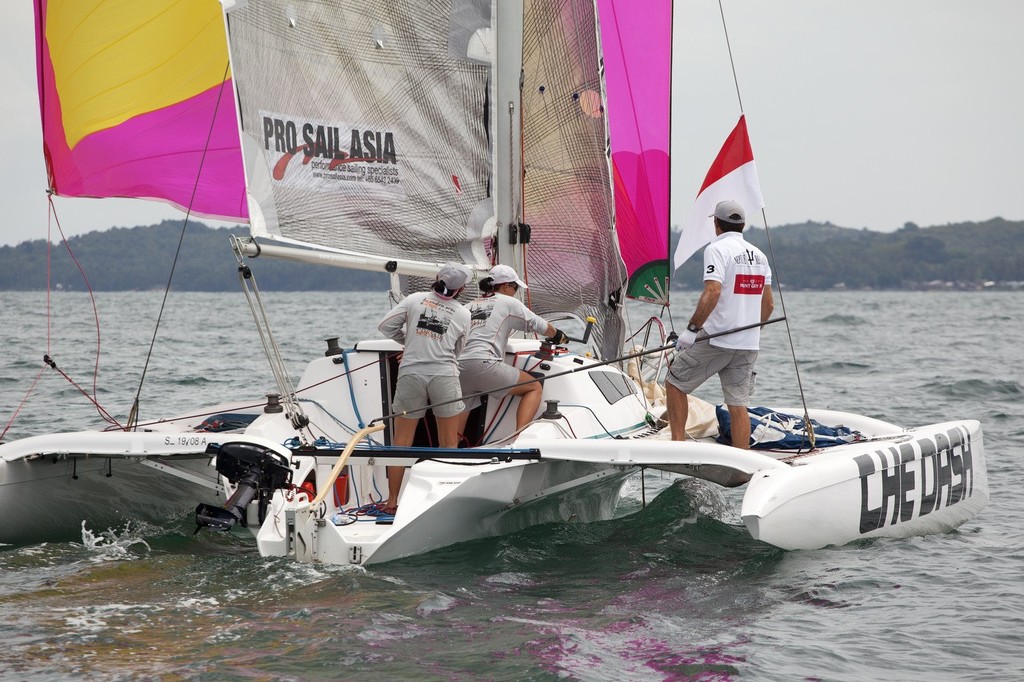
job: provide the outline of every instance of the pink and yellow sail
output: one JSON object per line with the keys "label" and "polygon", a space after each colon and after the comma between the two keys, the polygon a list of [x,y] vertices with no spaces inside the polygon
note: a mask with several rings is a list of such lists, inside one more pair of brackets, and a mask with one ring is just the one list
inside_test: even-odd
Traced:
{"label": "pink and yellow sail", "polygon": [[615,199],[615,221],[620,249],[628,274],[627,296],[667,305],[669,288],[669,209],[672,0],[598,0],[608,104],[608,121],[611,144]]}
{"label": "pink and yellow sail", "polygon": [[221,6],[217,0],[36,0],[37,70],[46,163],[50,188],[57,195],[69,197],[122,197],[160,200],[202,216],[245,221],[247,214],[242,161]]}

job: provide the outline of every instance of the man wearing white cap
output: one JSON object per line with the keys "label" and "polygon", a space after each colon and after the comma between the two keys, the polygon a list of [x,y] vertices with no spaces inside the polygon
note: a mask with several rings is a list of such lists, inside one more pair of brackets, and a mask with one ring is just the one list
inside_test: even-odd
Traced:
{"label": "man wearing white cap", "polygon": [[719,375],[730,416],[732,446],[745,449],[749,447],[750,423],[747,411],[752,390],[753,370],[759,347],[760,326],[711,338],[706,337],[768,320],[774,307],[771,286],[771,271],[766,255],[741,237],[745,222],[744,208],[736,201],[722,201],[717,204],[713,215],[716,236],[706,247],[704,253],[704,289],[685,332],[680,333],[676,346],[677,352],[666,378],[668,416],[674,440],[684,440],[688,408],[688,395],[714,374]]}
{"label": "man wearing white cap", "polygon": [[[530,331],[550,337],[556,343],[567,343],[568,337],[535,313],[515,297],[516,291],[528,288],[512,267],[498,264],[494,266],[480,284],[485,295],[467,304],[471,315],[471,323],[465,347],[459,358],[460,375],[463,395],[494,391],[493,396],[498,397],[505,395],[522,396],[516,415],[517,430],[523,428],[536,416],[542,397],[542,386],[528,374],[504,362],[505,349],[509,338],[514,331]],[[479,397],[469,399],[460,426],[464,428],[469,412],[481,402]]]}
{"label": "man wearing white cap", "polygon": [[[458,446],[459,415],[463,410],[457,360],[465,342],[470,320],[470,312],[456,300],[471,277],[471,272],[465,265],[447,262],[440,270],[431,290],[408,295],[385,316],[377,327],[384,335],[404,345],[392,407],[394,414],[404,413],[409,416],[396,417],[393,422],[393,445],[404,447],[413,445],[417,425],[427,406],[434,403],[433,411],[437,424],[439,447],[454,448]],[[386,513],[394,513],[404,474],[404,467],[388,467],[389,495],[382,507]]]}

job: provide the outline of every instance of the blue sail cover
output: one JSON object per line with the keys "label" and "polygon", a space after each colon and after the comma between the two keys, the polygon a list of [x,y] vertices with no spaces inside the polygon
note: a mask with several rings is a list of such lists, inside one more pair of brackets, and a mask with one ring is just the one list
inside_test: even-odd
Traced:
{"label": "blue sail cover", "polygon": [[[810,447],[810,442],[804,421],[802,417],[774,411],[765,407],[751,407],[747,409],[751,424],[751,438],[750,447],[757,449],[798,449]],[[810,420],[814,435],[814,446],[819,448],[855,442],[863,438],[862,434],[847,427],[841,426],[832,427],[821,424],[814,420]],[[728,409],[720,404],[716,409],[720,435],[717,439],[720,443],[731,444],[731,421]]]}

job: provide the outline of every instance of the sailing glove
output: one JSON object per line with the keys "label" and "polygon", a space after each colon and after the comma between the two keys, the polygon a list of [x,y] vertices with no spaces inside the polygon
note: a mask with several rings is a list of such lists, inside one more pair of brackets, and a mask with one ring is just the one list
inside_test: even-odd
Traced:
{"label": "sailing glove", "polygon": [[556,328],[554,334],[547,338],[547,341],[555,345],[562,345],[568,343],[570,340],[568,336],[563,332]]}
{"label": "sailing glove", "polygon": [[695,342],[697,333],[689,330],[684,330],[679,333],[675,346],[676,351],[682,351],[691,347]]}

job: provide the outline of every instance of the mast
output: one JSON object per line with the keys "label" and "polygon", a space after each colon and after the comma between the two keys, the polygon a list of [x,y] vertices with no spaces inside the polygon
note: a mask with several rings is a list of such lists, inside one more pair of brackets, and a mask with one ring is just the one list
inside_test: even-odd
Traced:
{"label": "mast", "polygon": [[525,267],[525,259],[519,226],[522,221],[522,137],[521,120],[522,114],[523,0],[492,0],[493,29],[496,39],[496,58],[492,67],[494,99],[496,104],[492,109],[494,140],[494,181],[495,215],[497,230],[496,256],[498,262],[512,267],[522,275]]}

